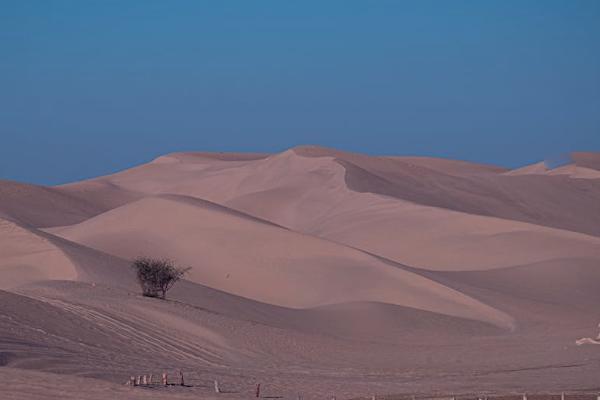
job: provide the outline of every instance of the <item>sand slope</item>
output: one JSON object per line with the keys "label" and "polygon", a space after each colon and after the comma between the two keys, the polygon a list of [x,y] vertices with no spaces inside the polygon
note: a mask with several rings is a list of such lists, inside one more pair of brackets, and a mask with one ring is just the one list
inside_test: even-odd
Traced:
{"label": "sand slope", "polygon": [[67,224],[79,222],[100,212],[99,210],[87,201],[69,196],[56,189],[4,180],[0,180],[0,216],[33,226],[42,227]]}
{"label": "sand slope", "polygon": [[577,257],[586,258],[600,262],[600,238],[593,236],[521,222],[470,214],[394,200],[382,196],[370,194],[356,194],[351,196],[327,218],[317,222],[309,232],[324,237],[359,248],[414,267],[438,270],[480,270],[506,267],[560,258]]}
{"label": "sand slope", "polygon": [[476,287],[501,292],[514,297],[563,306],[570,306],[584,310],[594,310],[594,318],[600,317],[600,312],[596,311],[598,302],[600,302],[600,270],[599,263],[595,260],[575,258],[557,259],[490,271],[449,272],[444,275],[458,281]]}
{"label": "sand slope", "polygon": [[600,170],[597,166],[597,157],[593,157],[594,153],[579,153],[586,155],[577,156],[574,162],[554,168],[550,168],[543,162],[541,162],[506,172],[503,174],[508,176],[531,175],[536,175],[555,176],[560,175],[578,179],[600,179]]}
{"label": "sand slope", "polygon": [[289,307],[302,308],[349,302],[372,301],[395,304],[452,315],[477,319],[510,327],[512,322],[509,317],[420,276],[387,264],[359,251],[309,236],[296,233],[208,202],[186,197],[171,195],[144,199],[118,208],[73,226],[49,229],[54,234],[117,256],[130,259],[141,254],[171,258],[180,264],[194,267],[188,276],[190,280],[231,293],[268,303]]}
{"label": "sand slope", "polygon": [[0,282],[0,289],[9,289],[34,282],[46,280],[76,280],[90,282],[101,282],[117,286],[133,286],[133,275],[126,261],[50,234],[35,228],[27,227],[11,221],[0,218],[0,274],[2,278]]}
{"label": "sand slope", "polygon": [[141,196],[106,182],[84,182],[73,185],[67,185],[60,187],[49,187],[27,184],[4,180],[0,180],[0,217],[13,220],[26,225],[36,227],[45,227],[65,225],[79,222],[105,211],[133,200]]}
{"label": "sand slope", "polygon": [[600,152],[571,152],[571,157],[575,164],[579,166],[596,170],[600,170]]}
{"label": "sand slope", "polygon": [[63,251],[41,235],[18,224],[4,219],[0,219],[0,273],[2,277],[0,281],[0,289],[5,289],[38,280],[51,279],[75,279],[77,275],[76,268]]}

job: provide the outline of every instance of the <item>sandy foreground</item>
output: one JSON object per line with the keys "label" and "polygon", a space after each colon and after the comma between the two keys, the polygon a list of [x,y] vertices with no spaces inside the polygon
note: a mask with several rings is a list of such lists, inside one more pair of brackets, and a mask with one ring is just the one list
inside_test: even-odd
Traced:
{"label": "sandy foreground", "polygon": [[[600,345],[575,343],[582,338],[597,339],[600,307],[600,154],[574,153],[573,164],[549,171],[542,163],[512,171],[460,161],[413,157],[372,157],[305,145],[277,154],[176,153],[116,174],[54,188],[0,180],[0,374],[2,399],[73,399],[254,398],[257,384],[261,385],[261,397],[295,399],[365,398],[464,397],[557,393],[600,393]],[[142,297],[127,260],[141,255],[167,257],[192,269],[164,301]],[[125,386],[130,376],[152,375],[155,383],[165,371],[174,385]],[[222,393],[216,395],[213,381],[218,380]],[[180,370],[187,386],[178,386]]]}

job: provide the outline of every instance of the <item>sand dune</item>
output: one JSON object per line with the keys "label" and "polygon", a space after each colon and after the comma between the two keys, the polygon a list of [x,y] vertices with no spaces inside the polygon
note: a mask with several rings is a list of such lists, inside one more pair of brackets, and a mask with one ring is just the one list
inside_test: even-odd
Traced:
{"label": "sand dune", "polygon": [[97,214],[101,211],[88,201],[70,196],[54,188],[19,183],[11,181],[0,180],[0,216],[9,219],[25,224],[38,227],[43,227],[69,224],[79,222],[93,215]]}
{"label": "sand dune", "polygon": [[480,174],[499,173],[507,172],[506,168],[492,165],[487,165],[464,161],[439,158],[427,157],[396,156],[394,157],[379,157],[384,159],[389,158],[394,160],[398,160],[408,165],[414,165],[430,169],[440,173],[457,176],[467,176]]}
{"label": "sand dune", "polygon": [[[21,398],[41,398],[89,386],[86,398],[137,398],[142,390],[151,398],[211,398],[215,378],[231,391],[218,396],[239,399],[250,397],[257,382],[263,382],[265,396],[318,399],[335,393],[339,398],[389,393],[425,393],[433,388],[450,393],[480,393],[481,387],[502,390],[565,390],[592,387],[597,376],[595,346],[576,346],[576,339],[592,337],[600,320],[600,197],[598,153],[573,153],[573,163],[550,170],[540,164],[513,170],[467,162],[423,157],[369,156],[313,146],[302,146],[276,154],[202,153],[172,153],[122,172],[54,188],[0,181],[0,376],[12,382],[2,391],[17,399],[23,379],[36,379]],[[186,280],[178,283],[165,301],[141,297],[128,260],[139,255],[167,257],[192,268]],[[191,386],[131,390],[121,385],[132,374],[168,371],[175,376],[181,368]]]}
{"label": "sand dune", "polygon": [[546,175],[550,170],[544,162],[539,162],[533,164],[518,168],[505,172],[505,175],[511,176],[524,175]]}
{"label": "sand dune", "polygon": [[16,221],[20,223],[35,227],[45,227],[65,225],[76,223],[120,205],[142,197],[125,189],[119,188],[108,182],[97,182],[91,181],[57,187],[49,187],[26,184],[4,180],[0,180],[0,217]]}
{"label": "sand dune", "polygon": [[[370,340],[356,343],[325,336],[274,327],[211,312],[205,308],[196,308],[183,303],[157,301],[100,286],[95,287],[74,282],[55,282],[51,284],[26,287],[20,295],[0,291],[0,311],[5,318],[0,326],[0,340],[2,351],[0,374],[9,374],[15,380],[14,368],[62,374],[64,377],[43,375],[38,372],[22,372],[20,376],[41,379],[28,387],[27,393],[35,392],[34,388],[41,386],[70,388],[70,383],[79,382],[78,392],[87,398],[87,392],[94,393],[98,385],[94,382],[81,382],[82,377],[92,377],[119,383],[119,387],[102,386],[108,395],[114,391],[125,398],[123,378],[136,373],[159,373],[166,370],[176,382],[179,369],[185,374],[186,382],[193,387],[178,391],[176,387],[160,392],[164,396],[190,395],[205,397],[211,393],[213,379],[219,379],[224,390],[233,391],[233,398],[247,398],[257,381],[262,382],[265,395],[292,395],[301,391],[309,398],[318,398],[318,393],[335,386],[337,394],[347,396],[368,391],[369,383],[359,377],[364,373],[346,366],[357,365],[367,356],[371,367],[386,365],[401,353],[390,354],[389,344],[380,348]],[[312,321],[313,330],[318,324],[332,326],[342,322],[339,332],[352,328],[348,323],[353,319],[329,320],[327,316],[341,313],[324,310],[297,318],[305,323]],[[418,319],[422,324],[433,323],[432,327],[452,329],[452,322],[463,329],[460,320],[436,323],[436,318],[425,315]],[[309,374],[317,374],[310,388],[306,388],[303,379]],[[318,373],[335,366],[339,368],[336,377]],[[464,325],[478,331],[476,324],[466,321]],[[377,307],[368,307],[369,314],[377,313]],[[378,317],[395,315],[391,309]],[[376,314],[365,322],[378,320]],[[398,323],[395,330],[388,333],[398,335]],[[340,386],[340,379],[349,383]],[[70,379],[75,374],[80,380]],[[401,343],[401,336],[394,341]],[[453,340],[465,340],[463,336]]]}
{"label": "sand dune", "polygon": [[[563,351],[566,341],[575,348],[570,336],[582,337],[587,329],[578,328],[566,334],[545,335],[542,343],[534,337],[497,331],[474,322],[385,305],[371,304],[351,304],[323,307],[313,310],[271,310],[271,305],[245,304],[262,310],[263,322],[255,322],[252,312],[241,319],[216,310],[211,306],[225,304],[229,295],[217,292],[208,295],[214,303],[200,302],[201,306],[194,306],[173,293],[175,301],[162,302],[105,286],[56,281],[21,288],[19,295],[0,291],[0,314],[6,317],[0,325],[1,360],[5,367],[0,368],[0,374],[11,380],[37,379],[24,393],[36,394],[39,387],[52,393],[60,389],[70,391],[77,389],[82,396],[94,398],[100,388],[107,394],[131,398],[144,389],[129,391],[121,384],[130,374],[168,372],[173,378],[182,370],[190,387],[183,390],[176,387],[150,391],[169,398],[211,396],[213,379],[218,379],[224,389],[235,392],[220,397],[245,398],[252,394],[255,384],[262,381],[265,396],[293,396],[299,393],[310,399],[316,399],[332,389],[340,396],[369,395],[375,382],[382,392],[419,391],[432,384],[449,391],[472,390],[484,384],[506,390],[514,384],[525,384],[533,390],[578,387],[593,378],[592,362],[581,362],[584,352]],[[484,371],[487,375],[483,384],[480,375],[448,380],[444,376],[464,373],[466,367]],[[548,378],[549,382],[539,382],[526,372],[531,369]],[[89,378],[108,380],[114,384],[106,384]],[[575,365],[565,372],[559,366]],[[521,371],[506,375],[509,368]],[[405,371],[415,371],[407,379]],[[192,291],[200,293],[204,290],[196,287]],[[9,392],[18,390],[9,384]],[[294,322],[303,329],[295,329]]]}
{"label": "sand dune", "polygon": [[[418,204],[485,216],[507,219],[600,236],[600,189],[593,179],[571,179],[568,175],[553,176],[524,174],[512,176],[501,173],[502,169],[469,163],[398,157],[373,157],[310,146],[296,148],[264,158],[241,159],[234,155],[217,159],[185,153],[167,156],[178,161],[174,163],[154,162],[100,179],[128,190],[148,194],[179,194],[202,198],[232,207],[291,228],[303,231],[311,229],[311,222],[305,218],[326,218],[329,211],[345,200],[344,196],[348,191],[379,194]],[[562,204],[570,204],[569,213],[564,212]]]}
{"label": "sand dune", "polygon": [[[581,165],[576,162],[554,168],[550,168],[543,162],[534,164],[503,173],[508,176],[531,175],[539,175],[554,176],[558,175],[567,176],[571,178],[584,179],[600,179],[600,169],[591,168]],[[582,163],[582,164],[596,166],[594,162],[595,158],[591,157],[584,157]]]}
{"label": "sand dune", "polygon": [[570,162],[566,164],[551,168],[544,162],[540,162],[505,172],[504,175],[563,175],[579,179],[600,179],[600,153],[586,152],[574,152],[569,155]]}
{"label": "sand dune", "polygon": [[71,197],[92,203],[96,209],[92,216],[111,209],[142,198],[143,194],[130,191],[106,181],[101,181],[91,180],[73,184],[68,184],[55,187],[54,189]]}
{"label": "sand dune", "polygon": [[[570,179],[565,176],[507,176],[497,173],[456,176],[434,173],[429,169],[404,168],[400,165],[386,165],[377,160],[362,159],[358,162],[341,159],[347,172],[345,177],[349,188],[355,191],[376,193],[420,204],[473,214],[508,219],[596,235],[600,234],[596,215],[600,215],[600,206],[596,200],[600,195],[598,186],[594,181],[579,179]],[[572,208],[569,214],[565,215],[558,204],[570,204]]]}
{"label": "sand dune", "polygon": [[533,300],[538,302],[578,308],[594,312],[593,318],[600,318],[600,312],[596,311],[598,302],[600,302],[600,270],[598,260],[575,258],[557,259],[495,270],[485,271],[449,272],[441,274],[458,282],[523,299]]}
{"label": "sand dune", "polygon": [[544,261],[537,263],[493,270],[455,272],[433,271],[428,275],[429,278],[467,294],[504,311],[519,321],[519,330],[523,336],[532,336],[546,342],[551,335],[570,332],[569,337],[563,340],[573,343],[577,339],[597,333],[597,327],[600,316],[597,306],[599,289],[598,264],[596,260],[573,258]]}
{"label": "sand dune", "polygon": [[321,305],[362,301],[375,301],[400,305],[495,323],[505,327],[513,326],[509,317],[420,276],[382,262],[371,256],[340,245],[290,231],[208,202],[186,197],[170,195],[144,199],[113,210],[74,226],[48,229],[54,234],[117,256],[130,259],[143,254],[158,257],[170,257],[180,264],[194,267],[188,277],[194,282],[267,303],[296,308],[316,307]]}
{"label": "sand dune", "polygon": [[600,262],[600,238],[593,236],[521,222],[470,214],[394,200],[373,194],[356,194],[351,196],[328,217],[315,224],[310,233],[359,248],[414,267],[438,270],[479,270],[506,267],[560,258],[585,257]]}
{"label": "sand dune", "polygon": [[[600,241],[594,237],[528,223],[453,211],[443,207],[422,206],[412,202],[396,200],[376,193],[361,193],[348,189],[341,180],[343,175],[348,180],[348,172],[327,157],[314,158],[312,163],[292,153],[285,153],[269,160],[266,171],[285,171],[286,180],[262,174],[259,167],[238,167],[235,172],[243,183],[258,190],[232,198],[227,190],[209,184],[210,190],[205,195],[232,207],[291,228],[346,244],[410,265],[428,269],[453,269],[458,270],[492,268],[524,264],[543,260],[581,255],[596,258],[600,257]],[[371,185],[380,185],[370,176],[362,177],[355,175],[352,179],[363,179]],[[261,177],[268,183],[258,182],[250,186],[249,181]],[[222,175],[229,171],[220,172],[215,179],[227,179]],[[548,199],[547,204],[552,207],[553,200]],[[388,181],[380,178],[382,186]],[[435,252],[427,251],[435,247]]]}
{"label": "sand dune", "polygon": [[596,170],[600,170],[600,152],[572,152],[571,157],[574,162],[577,166],[588,168]]}
{"label": "sand dune", "polygon": [[44,237],[16,223],[0,218],[0,273],[2,277],[0,281],[0,289],[10,288],[37,280],[54,279],[75,279],[77,275],[76,268],[62,250]]}
{"label": "sand dune", "polygon": [[570,164],[565,166],[559,167],[552,170],[547,174],[552,175],[566,175],[571,178],[584,179],[600,179],[600,171],[595,169],[578,166],[574,164]]}
{"label": "sand dune", "polygon": [[128,267],[128,263],[113,256],[82,246],[31,227],[26,227],[14,222],[0,218],[0,273],[2,277],[0,281],[0,289],[8,289],[38,281],[49,280],[73,280],[108,283],[114,286],[133,286],[133,275]]}
{"label": "sand dune", "polygon": [[161,156],[152,161],[154,163],[178,163],[201,162],[204,160],[237,161],[249,161],[267,158],[270,155],[266,153],[242,153],[220,152],[216,153],[204,152],[195,152],[193,153],[173,153]]}

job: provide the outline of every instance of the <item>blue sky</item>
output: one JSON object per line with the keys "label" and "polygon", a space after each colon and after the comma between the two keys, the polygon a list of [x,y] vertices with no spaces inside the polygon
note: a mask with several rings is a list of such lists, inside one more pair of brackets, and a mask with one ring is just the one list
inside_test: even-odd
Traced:
{"label": "blue sky", "polygon": [[324,1],[10,1],[0,0],[0,178],[47,184],[61,183],[113,172],[173,151],[256,151],[275,152],[299,144],[316,144],[372,154],[428,155],[518,166],[574,150],[600,150],[600,0],[480,1]]}

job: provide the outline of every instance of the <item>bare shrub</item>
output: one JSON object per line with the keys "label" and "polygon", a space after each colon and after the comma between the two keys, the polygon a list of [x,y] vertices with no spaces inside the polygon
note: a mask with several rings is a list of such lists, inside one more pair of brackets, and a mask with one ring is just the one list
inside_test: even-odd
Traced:
{"label": "bare shrub", "polygon": [[176,266],[171,260],[165,259],[155,259],[147,257],[138,257],[132,262],[132,267],[135,271],[144,296],[165,299],[167,291],[172,288],[174,284],[184,276],[190,268],[181,268]]}

